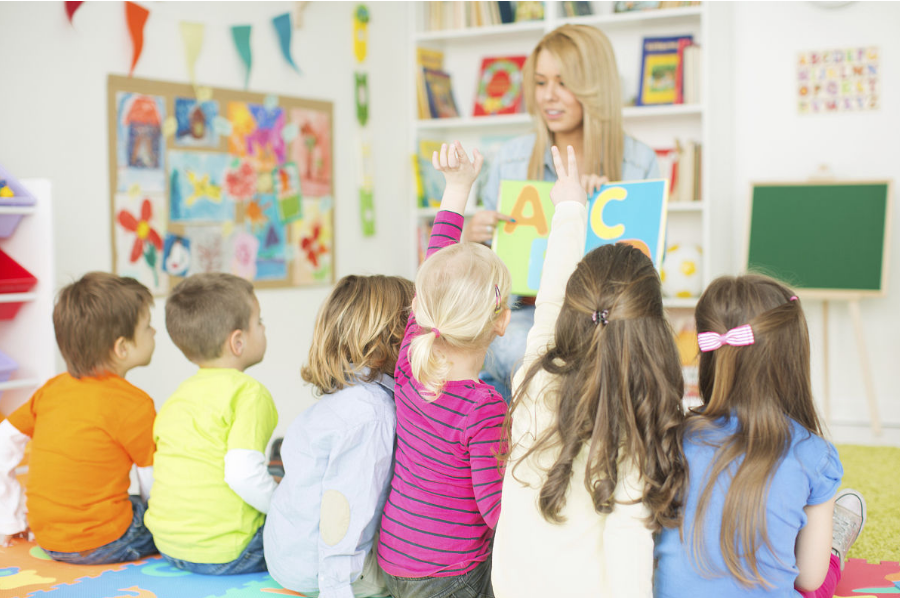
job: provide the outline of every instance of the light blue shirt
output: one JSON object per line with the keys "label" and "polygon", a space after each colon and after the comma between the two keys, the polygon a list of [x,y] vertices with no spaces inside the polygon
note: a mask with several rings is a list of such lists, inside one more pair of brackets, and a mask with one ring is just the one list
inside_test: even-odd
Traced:
{"label": "light blue shirt", "polygon": [[[359,577],[367,554],[373,548],[373,539],[378,529],[391,482],[396,421],[393,378],[385,375],[371,383],[360,382],[324,397],[297,417],[287,431],[281,450],[286,475],[274,493],[264,530],[264,549],[269,572],[276,581],[288,589],[304,593],[318,591],[320,598],[352,595],[351,583]],[[349,519],[346,533],[332,546],[320,535],[320,517],[323,493],[344,495],[349,506]]]}
{"label": "light blue shirt", "polygon": [[[528,165],[537,135],[533,133],[512,139],[502,146],[491,164],[488,178],[481,192],[481,199],[486,209],[496,210],[500,184],[501,180],[527,180]],[[655,151],[645,144],[625,134],[624,141],[621,181],[631,181],[661,178]],[[555,182],[557,178],[549,145],[544,156],[544,172],[543,181]]]}
{"label": "light blue shirt", "polygon": [[700,436],[695,432],[684,438],[684,452],[688,463],[689,483],[684,509],[683,539],[678,529],[663,529],[654,548],[657,568],[654,578],[654,597],[659,598],[691,598],[699,596],[758,597],[800,598],[793,586],[798,573],[795,555],[795,545],[800,529],[806,525],[807,519],[804,506],[824,503],[832,498],[840,485],[843,472],[837,451],[831,443],[809,432],[791,419],[791,438],[783,459],[772,476],[766,500],[766,531],[773,550],[761,545],[756,555],[760,573],[774,586],[770,589],[756,587],[749,589],[742,586],[729,574],[720,550],[720,531],[725,500],[736,465],[716,482],[704,513],[703,538],[706,548],[707,563],[715,570],[713,574],[702,574],[692,553],[692,540],[699,498],[705,488],[716,449],[729,437],[739,432],[736,418],[717,420],[717,428]]}

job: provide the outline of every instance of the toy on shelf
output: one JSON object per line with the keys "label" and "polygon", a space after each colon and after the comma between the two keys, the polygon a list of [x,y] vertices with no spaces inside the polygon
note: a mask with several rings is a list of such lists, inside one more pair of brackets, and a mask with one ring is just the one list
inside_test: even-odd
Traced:
{"label": "toy on shelf", "polygon": [[0,180],[0,197],[5,198],[9,198],[14,196],[14,193],[5,180]]}
{"label": "toy on shelf", "polygon": [[[0,249],[0,294],[11,293],[25,293],[31,290],[37,283],[37,278],[30,273],[4,252]],[[0,320],[9,320],[14,318],[23,302],[0,302]]]}
{"label": "toy on shelf", "polygon": [[[35,205],[35,197],[13,177],[10,173],[0,166],[0,208],[27,208]],[[9,237],[15,230],[23,215],[22,213],[0,214],[0,238]]]}

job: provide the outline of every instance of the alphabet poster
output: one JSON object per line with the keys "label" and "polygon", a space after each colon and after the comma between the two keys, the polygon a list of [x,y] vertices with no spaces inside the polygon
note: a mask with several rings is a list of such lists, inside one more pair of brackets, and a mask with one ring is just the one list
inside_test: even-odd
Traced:
{"label": "alphabet poster", "polygon": [[[664,249],[668,195],[666,179],[610,183],[600,188],[588,202],[588,224],[585,253],[602,245],[622,242],[636,246],[649,257],[658,269],[661,265]],[[494,234],[493,249],[510,269],[513,294],[531,296],[538,291],[554,208],[549,194],[554,183],[537,181],[505,181],[501,182],[498,211],[515,219],[516,223],[506,222],[498,226]]]}
{"label": "alphabet poster", "polygon": [[332,104],[327,102],[112,76],[108,80],[111,227],[114,273],[138,279],[156,295],[164,294],[181,277],[201,272],[220,271],[236,274],[263,288],[332,284],[334,275],[334,225],[332,163]]}
{"label": "alphabet poster", "polygon": [[875,110],[879,108],[880,90],[879,48],[875,47],[858,47],[820,51],[800,52],[798,59],[798,110],[800,114],[807,114]]}

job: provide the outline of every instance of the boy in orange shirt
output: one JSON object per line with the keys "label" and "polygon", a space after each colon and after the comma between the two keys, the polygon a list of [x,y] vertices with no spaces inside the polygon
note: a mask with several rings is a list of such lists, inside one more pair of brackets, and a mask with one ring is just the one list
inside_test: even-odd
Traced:
{"label": "boy in orange shirt", "polygon": [[[155,347],[155,331],[150,325],[151,294],[146,287],[133,279],[93,271],[61,291],[52,314],[57,342],[69,371],[51,379],[0,425],[0,544],[8,545],[10,536],[31,528],[37,542],[55,560],[80,564],[105,564],[139,559],[156,552],[151,534],[142,523],[152,482],[154,405],[150,396],[123,379],[129,369],[149,364]],[[27,484],[27,524],[23,507],[22,490],[13,473],[30,439],[32,443]],[[142,496],[128,496],[129,474],[133,464],[137,467]]]}

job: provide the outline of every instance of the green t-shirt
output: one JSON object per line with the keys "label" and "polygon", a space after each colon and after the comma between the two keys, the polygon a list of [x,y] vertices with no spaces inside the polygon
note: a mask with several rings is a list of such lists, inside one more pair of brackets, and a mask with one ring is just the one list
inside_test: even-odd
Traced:
{"label": "green t-shirt", "polygon": [[144,524],[153,534],[157,548],[170,557],[196,563],[226,563],[236,559],[265,520],[265,515],[243,501],[227,484],[224,477],[225,455],[230,449],[246,449],[264,452],[277,423],[277,411],[270,393],[262,384],[242,372],[232,369],[202,369],[180,385],[159,411],[153,428],[157,450],[154,457],[154,482]]}

